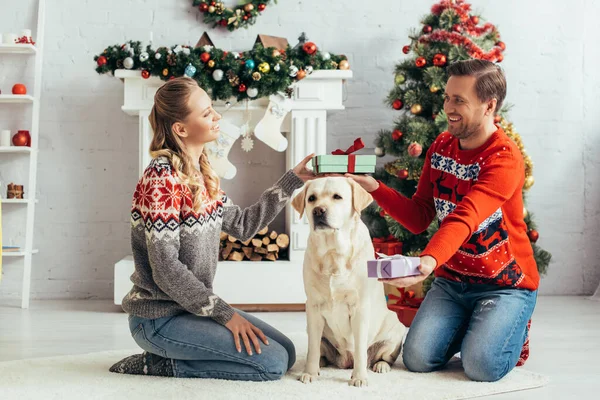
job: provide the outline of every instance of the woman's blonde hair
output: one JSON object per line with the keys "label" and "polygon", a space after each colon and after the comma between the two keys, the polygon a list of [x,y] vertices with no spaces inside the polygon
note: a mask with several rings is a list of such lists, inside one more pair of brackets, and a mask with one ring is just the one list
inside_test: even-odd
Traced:
{"label": "woman's blonde hair", "polygon": [[201,208],[201,199],[200,192],[202,184],[196,165],[199,161],[201,174],[210,199],[217,200],[220,194],[220,182],[218,176],[211,167],[205,149],[199,160],[193,160],[187,151],[181,139],[173,130],[173,124],[177,122],[183,122],[191,112],[188,101],[193,90],[199,87],[196,81],[187,77],[180,77],[169,81],[159,88],[154,97],[154,104],[148,118],[154,134],[150,147],[150,154],[152,158],[163,156],[167,157],[178,174],[179,179],[191,189],[194,210],[198,212]]}

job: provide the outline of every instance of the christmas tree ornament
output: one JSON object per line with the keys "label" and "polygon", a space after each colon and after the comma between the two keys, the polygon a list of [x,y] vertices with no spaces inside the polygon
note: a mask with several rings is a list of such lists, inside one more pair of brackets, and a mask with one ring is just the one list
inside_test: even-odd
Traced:
{"label": "christmas tree ornament", "polygon": [[475,15],[473,17],[472,15],[470,19],[473,24],[476,25],[479,23],[479,17]]}
{"label": "christmas tree ornament", "polygon": [[99,56],[97,60],[97,65],[101,67],[102,66],[106,65],[107,61],[107,58],[104,56]]}
{"label": "christmas tree ornament", "polygon": [[438,86],[434,85],[433,84],[430,88],[430,92],[432,93],[436,93],[441,89]]}
{"label": "christmas tree ornament", "polygon": [[423,57],[418,57],[415,61],[415,65],[420,68],[424,67],[426,64],[427,63],[425,58]]}
{"label": "christmas tree ornament", "polygon": [[532,229],[528,231],[527,234],[529,238],[532,243],[536,243],[537,242],[539,238],[539,234],[537,230]]}
{"label": "christmas tree ornament", "polygon": [[441,67],[442,67],[446,64],[447,60],[446,56],[444,54],[438,53],[434,55],[433,62],[434,66]]}
{"label": "christmas tree ornament", "polygon": [[306,71],[302,69],[300,70],[299,70],[296,76],[296,78],[297,80],[301,80],[305,78],[306,76]]}
{"label": "christmas tree ornament", "polygon": [[172,53],[167,55],[167,64],[170,66],[175,66],[177,63],[177,57],[175,53]]}
{"label": "christmas tree ornament", "polygon": [[215,71],[214,69],[212,76],[215,81],[220,81],[222,80],[224,76],[224,72],[220,69],[216,69]]}
{"label": "christmas tree ornament", "polygon": [[338,63],[332,60],[331,60],[330,64],[333,70],[334,69],[338,69]]}
{"label": "christmas tree ornament", "polygon": [[452,31],[459,33],[462,31],[462,27],[458,24],[454,24],[452,27]]}
{"label": "christmas tree ornament", "polygon": [[242,150],[246,152],[250,152],[253,149],[254,145],[254,141],[248,136],[247,136],[243,138],[241,143],[242,149]]}
{"label": "christmas tree ornament", "polygon": [[298,69],[296,66],[292,65],[289,69],[289,76],[292,77],[296,77],[296,74],[297,76],[299,70]]}
{"label": "christmas tree ornament", "polygon": [[30,134],[28,130],[19,130],[12,138],[12,142],[14,146],[31,146],[31,138]]}
{"label": "christmas tree ornament", "polygon": [[349,63],[347,60],[341,60],[339,63],[339,69],[342,70],[348,70],[350,68]]}
{"label": "christmas tree ornament", "polygon": [[258,93],[258,89],[256,88],[249,88],[248,87],[247,92],[248,97],[253,98],[257,97]]}
{"label": "christmas tree ornament", "polygon": [[496,123],[500,123],[502,119],[503,118],[499,115],[497,113],[494,117],[494,122]]}
{"label": "christmas tree ornament", "polygon": [[260,72],[261,72],[264,74],[268,73],[270,71],[270,67],[269,63],[265,62],[264,62],[260,64],[259,64],[258,68]]}
{"label": "christmas tree ornament", "polygon": [[260,72],[254,72],[252,75],[253,80],[255,81],[259,81],[261,79],[262,75],[261,76]]}
{"label": "christmas tree ornament", "polygon": [[274,57],[278,57],[282,55],[281,54],[279,50],[275,49],[274,49],[272,53],[273,58]]}
{"label": "christmas tree ornament", "polygon": [[128,69],[132,69],[134,66],[134,62],[133,58],[129,57],[128,57],[123,60],[123,64],[124,68]]}
{"label": "christmas tree ornament", "polygon": [[375,147],[374,152],[374,154],[378,157],[383,157],[385,154],[385,150],[381,147]]}
{"label": "christmas tree ornament", "polygon": [[322,54],[322,59],[326,61],[331,59],[331,56],[329,52],[325,52],[323,53]]}
{"label": "christmas tree ornament", "polygon": [[317,47],[315,43],[311,42],[307,42],[303,44],[303,49],[308,55],[312,55],[316,53],[317,51]]}
{"label": "christmas tree ornament", "polygon": [[281,69],[281,67],[279,63],[277,64],[275,64],[273,69],[274,69],[275,72],[279,72]]}
{"label": "christmas tree ornament", "polygon": [[412,142],[408,147],[408,152],[411,157],[419,157],[422,153],[422,147],[419,143],[415,142]]}
{"label": "christmas tree ornament", "polygon": [[394,141],[398,141],[402,139],[403,135],[403,133],[399,130],[397,129],[392,132],[392,138]]}
{"label": "christmas tree ornament", "polygon": [[531,175],[525,178],[524,187],[525,190],[528,190],[534,185],[535,181],[534,177]]}
{"label": "christmas tree ornament", "polygon": [[239,92],[245,92],[247,89],[246,85],[244,83],[240,83],[238,87]]}
{"label": "christmas tree ornament", "polygon": [[523,208],[523,218],[526,218],[528,216],[528,212],[525,206]]}
{"label": "christmas tree ornament", "polygon": [[406,79],[405,75],[401,74],[397,74],[395,77],[395,81],[396,85],[400,85],[404,83],[406,80]]}
{"label": "christmas tree ornament", "polygon": [[218,138],[214,141],[206,144],[205,147],[209,161],[211,166],[218,176],[224,179],[231,179],[236,175],[237,171],[236,167],[228,160],[228,155],[232,146],[241,135],[241,128],[223,119],[219,120],[220,132]]}
{"label": "christmas tree ornament", "polygon": [[415,104],[411,106],[411,113],[414,113],[412,114],[417,115],[421,113],[422,111],[422,106],[419,104]]}
{"label": "christmas tree ornament", "polygon": [[286,151],[288,145],[288,141],[281,133],[281,126],[284,119],[291,109],[292,100],[280,94],[269,96],[269,104],[262,119],[259,121],[254,130],[254,136],[278,152]]}
{"label": "christmas tree ornament", "polygon": [[149,58],[149,54],[146,52],[144,52],[140,54],[139,58],[140,62],[146,62]]}
{"label": "christmas tree ornament", "polygon": [[401,179],[405,179],[408,178],[409,173],[408,170],[404,169],[400,170],[399,170],[397,174],[397,177]]}
{"label": "christmas tree ornament", "polygon": [[404,54],[409,54],[411,49],[412,48],[408,45],[404,45],[406,46],[403,46],[402,50]]}
{"label": "christmas tree ornament", "polygon": [[207,66],[210,68],[214,68],[216,63],[215,62],[214,60],[210,60],[207,62]]}
{"label": "christmas tree ornament", "polygon": [[244,10],[249,13],[253,10],[254,10],[254,5],[251,3],[249,3],[244,6]]}
{"label": "christmas tree ornament", "polygon": [[260,3],[258,6],[258,10],[262,12],[263,11],[266,9],[266,4],[264,3]]}
{"label": "christmas tree ornament", "polygon": [[199,10],[202,12],[207,12],[208,10],[209,5],[206,3],[201,3],[199,7]]}
{"label": "christmas tree ornament", "polygon": [[211,56],[210,53],[206,52],[205,52],[201,54],[200,58],[202,62],[206,63],[210,60]]}
{"label": "christmas tree ornament", "polygon": [[141,75],[143,78],[144,79],[149,79],[150,77],[150,72],[147,70],[142,70]]}
{"label": "christmas tree ornament", "polygon": [[12,90],[12,94],[17,95],[26,95],[27,93],[27,89],[25,85],[20,83],[16,83],[18,84],[13,85]]}
{"label": "christmas tree ornament", "polygon": [[165,67],[162,71],[162,75],[165,76],[167,76],[169,74],[169,70],[166,68]]}
{"label": "christmas tree ornament", "polygon": [[208,7],[208,12],[212,14],[213,13],[217,10],[216,9],[214,5],[213,7],[212,5]]}
{"label": "christmas tree ornament", "polygon": [[162,54],[157,52],[156,54],[155,52],[155,58],[156,60],[160,60],[162,56]]}
{"label": "christmas tree ornament", "polygon": [[400,110],[403,106],[403,102],[399,99],[397,99],[393,101],[392,106],[395,110]]}
{"label": "christmas tree ornament", "polygon": [[430,25],[426,25],[422,28],[422,32],[425,34],[428,34],[432,32],[432,27]]}
{"label": "christmas tree ornament", "polygon": [[189,77],[193,77],[195,75],[197,71],[196,67],[191,64],[188,64],[185,69],[184,74]]}
{"label": "christmas tree ornament", "polygon": [[496,61],[498,62],[502,62],[504,57],[502,54],[500,54],[496,57]]}
{"label": "christmas tree ornament", "polygon": [[496,44],[497,47],[500,47],[502,51],[505,51],[506,47],[505,43],[501,41],[498,41]]}
{"label": "christmas tree ornament", "polygon": [[309,65],[304,68],[304,69],[308,75],[312,74],[313,70],[314,70],[312,66],[310,65]]}
{"label": "christmas tree ornament", "polygon": [[251,60],[246,60],[245,65],[247,69],[251,70],[255,68],[255,64],[254,60],[249,59]]}

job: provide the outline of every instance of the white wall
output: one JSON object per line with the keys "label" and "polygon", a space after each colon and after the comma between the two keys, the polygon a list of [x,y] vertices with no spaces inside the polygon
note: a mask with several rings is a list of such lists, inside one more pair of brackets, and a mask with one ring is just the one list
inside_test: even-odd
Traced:
{"label": "white wall", "polygon": [[[110,298],[112,294],[112,265],[129,251],[128,211],[137,175],[137,120],[121,112],[123,85],[118,79],[95,74],[93,57],[107,46],[130,39],[147,40],[153,30],[155,45],[194,44],[206,29],[219,47],[234,50],[249,49],[258,33],[287,37],[293,44],[302,30],[323,49],[348,55],[356,78],[347,83],[347,110],[333,114],[329,120],[329,149],[348,145],[358,135],[369,145],[379,129],[389,127],[395,114],[381,105],[393,82],[393,66],[404,56],[401,52],[410,28],[418,27],[420,17],[427,13],[432,2],[381,0],[372,6],[358,0],[327,2],[321,0],[285,1],[267,9],[254,27],[233,33],[209,30],[202,23],[190,0],[163,1],[153,0],[48,0],[44,63],[35,241],[41,253],[34,257],[33,298]],[[507,46],[504,65],[509,83],[508,101],[515,105],[511,116],[534,161],[536,184],[530,192],[529,209],[536,214],[541,237],[539,243],[555,255],[548,275],[541,284],[542,294],[590,294],[600,281],[599,263],[600,205],[600,113],[600,78],[596,68],[600,61],[596,18],[600,13],[600,4],[591,0],[549,1],[541,5],[534,0],[493,2],[477,0],[472,5],[484,18],[497,25]],[[255,152],[234,151],[236,166],[245,169],[236,189],[230,182],[223,183],[238,203],[247,204],[258,196],[258,192],[276,179],[284,157],[259,145]],[[34,27],[35,0],[5,3],[0,14],[0,32],[17,31],[24,27]],[[18,297],[20,288],[20,265],[5,261],[0,298]],[[13,81],[31,76],[31,68],[15,71],[13,62],[0,58],[0,90],[9,91]],[[14,119],[27,117],[14,108],[0,111],[0,125],[16,130],[20,125]]]}

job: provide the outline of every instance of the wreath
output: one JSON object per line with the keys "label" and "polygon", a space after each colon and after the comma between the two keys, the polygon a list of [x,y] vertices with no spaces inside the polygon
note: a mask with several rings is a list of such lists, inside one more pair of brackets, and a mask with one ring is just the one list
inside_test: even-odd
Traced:
{"label": "wreath", "polygon": [[[213,23],[213,27],[219,26],[226,27],[229,31],[233,31],[241,27],[247,28],[256,22],[257,17],[264,11],[271,0],[254,0],[248,1],[244,4],[231,8],[226,7],[222,1],[214,0],[193,0],[193,6],[198,7],[204,16],[204,23],[209,24]],[[276,5],[277,0],[273,0]]]}
{"label": "wreath", "polygon": [[199,46],[195,48],[179,45],[154,49],[149,45],[144,49],[139,41],[129,41],[128,43],[109,46],[100,54],[95,56],[96,70],[99,74],[112,74],[118,69],[139,70],[142,77],[147,79],[154,75],[165,81],[186,75],[197,81],[200,86],[210,93],[213,100],[227,100],[234,96],[238,101],[265,97],[281,92],[291,93],[289,87],[295,82],[304,78],[315,70],[350,69],[346,56],[321,52],[313,42],[301,42],[293,48],[288,45],[286,49],[278,49],[257,44],[251,50],[241,53],[225,51],[210,45]]}

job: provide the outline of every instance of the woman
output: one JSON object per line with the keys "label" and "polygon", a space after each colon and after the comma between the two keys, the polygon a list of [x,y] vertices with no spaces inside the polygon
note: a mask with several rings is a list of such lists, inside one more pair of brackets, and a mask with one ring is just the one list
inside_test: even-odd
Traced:
{"label": "woman", "polygon": [[212,291],[212,286],[217,264],[221,230],[243,241],[251,238],[262,228],[271,222],[287,203],[293,191],[315,176],[305,167],[312,155],[307,157],[262,195],[257,203],[243,210],[232,204],[220,188],[219,179],[210,166],[203,146],[218,137],[220,116],[212,107],[211,98],[192,79],[183,77],[166,82],[155,94],[153,107],[149,118],[154,134],[150,149],[152,160],[136,187],[131,214],[131,237],[135,268],[132,278],[134,286],[121,304],[128,314],[131,332],[136,342],[145,352],[125,358],[111,367],[112,372],[166,376],[262,381],[280,379],[295,362],[295,351],[292,342],[277,330],[256,318],[233,308]]}

